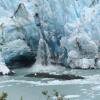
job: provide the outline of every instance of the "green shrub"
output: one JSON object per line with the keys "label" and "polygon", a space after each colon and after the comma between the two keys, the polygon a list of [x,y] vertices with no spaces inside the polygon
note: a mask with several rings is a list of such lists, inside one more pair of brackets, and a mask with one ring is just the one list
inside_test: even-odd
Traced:
{"label": "green shrub", "polygon": [[0,100],[6,100],[8,95],[6,94],[8,93],[4,92],[0,95]]}
{"label": "green shrub", "polygon": [[49,95],[48,91],[42,91],[42,93],[45,97],[46,95],[47,100],[53,100],[50,98],[55,97],[55,100],[70,100],[67,98],[65,99],[65,96],[60,94],[58,91],[54,90],[53,91],[54,94],[53,95]]}

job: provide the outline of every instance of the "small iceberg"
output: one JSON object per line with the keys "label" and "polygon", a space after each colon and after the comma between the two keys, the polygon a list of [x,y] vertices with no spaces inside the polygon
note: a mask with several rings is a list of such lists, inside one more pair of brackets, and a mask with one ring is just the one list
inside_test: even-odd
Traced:
{"label": "small iceberg", "polygon": [[13,75],[15,73],[9,69],[6,65],[4,61],[1,53],[0,54],[0,75]]}

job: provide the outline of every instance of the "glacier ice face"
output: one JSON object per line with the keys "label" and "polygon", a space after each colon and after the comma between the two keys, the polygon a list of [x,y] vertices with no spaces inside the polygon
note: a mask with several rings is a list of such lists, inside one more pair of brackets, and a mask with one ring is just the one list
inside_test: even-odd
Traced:
{"label": "glacier ice face", "polygon": [[22,63],[26,63],[24,65],[29,63],[27,62],[31,63],[33,60],[33,63],[35,59],[34,58],[34,54],[31,50],[27,45],[25,42],[25,41],[18,39],[19,40],[15,40],[7,43],[3,46],[2,50],[2,54],[4,58],[7,65],[11,65],[15,63],[15,64],[19,63],[20,65],[20,61]]}
{"label": "glacier ice face", "polygon": [[[24,3],[20,3],[20,1],[18,0],[11,2],[9,0],[3,1],[5,0],[2,0],[1,4],[5,4],[4,5],[9,2],[10,5],[9,4],[6,10],[6,8],[2,8],[6,11],[4,12],[8,11],[10,13],[9,15],[4,13],[4,16],[0,16],[0,41],[1,47],[0,45],[2,52],[3,56],[7,65],[12,65],[14,63],[16,64],[18,62],[24,63],[25,60],[25,62],[24,66],[28,60],[29,61],[29,63],[36,61],[35,60],[36,51],[38,46],[39,36],[38,32],[37,31],[36,26],[34,24],[34,20],[32,16],[30,15],[25,6]],[[12,10],[10,10],[10,7],[12,4]],[[14,6],[13,3],[16,3]]]}
{"label": "glacier ice face", "polygon": [[[99,42],[100,38],[100,0],[47,0],[11,0],[13,1],[7,0],[1,0],[0,3],[0,49],[1,49],[6,62],[10,62],[13,57],[19,57],[17,56],[18,54],[20,58],[20,52],[23,52],[23,56],[26,56],[26,52],[27,54],[27,58],[29,57],[31,50],[34,56],[36,56],[38,52],[37,51],[39,46],[39,41],[41,38],[41,34],[42,32],[42,37],[48,46],[50,57],[49,56],[51,63],[55,63],[64,64],[64,66],[77,67],[77,66],[81,68],[92,68],[97,66],[95,65],[99,66],[100,50],[99,52],[100,44]],[[35,18],[38,16],[40,18]],[[46,50],[44,49],[43,53]]]}

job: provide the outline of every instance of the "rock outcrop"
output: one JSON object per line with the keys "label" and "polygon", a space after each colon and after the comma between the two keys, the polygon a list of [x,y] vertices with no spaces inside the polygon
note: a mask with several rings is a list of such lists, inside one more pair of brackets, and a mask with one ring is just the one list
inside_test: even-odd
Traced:
{"label": "rock outcrop", "polygon": [[33,74],[29,74],[24,77],[29,77],[42,78],[52,78],[62,80],[67,80],[80,79],[84,79],[84,77],[73,75],[69,74],[65,74],[59,75],[46,73],[31,73]]}

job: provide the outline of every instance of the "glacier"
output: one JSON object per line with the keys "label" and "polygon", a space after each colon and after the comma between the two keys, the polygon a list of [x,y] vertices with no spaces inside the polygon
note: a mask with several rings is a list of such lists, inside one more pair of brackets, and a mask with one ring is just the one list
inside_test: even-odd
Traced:
{"label": "glacier", "polygon": [[5,65],[7,65],[9,69],[10,68],[14,68],[14,66],[12,65],[21,64],[21,66],[23,66],[23,62],[27,62],[27,64],[34,63],[49,64],[61,65],[69,68],[80,68],[85,69],[100,68],[100,0],[46,0],[0,0],[0,51],[4,60]]}

